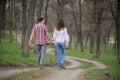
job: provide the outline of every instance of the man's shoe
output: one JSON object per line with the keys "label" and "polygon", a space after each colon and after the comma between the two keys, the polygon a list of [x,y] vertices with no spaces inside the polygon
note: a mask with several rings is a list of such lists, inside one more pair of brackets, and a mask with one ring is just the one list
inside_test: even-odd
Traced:
{"label": "man's shoe", "polygon": [[40,69],[44,69],[44,66],[42,65],[40,65]]}

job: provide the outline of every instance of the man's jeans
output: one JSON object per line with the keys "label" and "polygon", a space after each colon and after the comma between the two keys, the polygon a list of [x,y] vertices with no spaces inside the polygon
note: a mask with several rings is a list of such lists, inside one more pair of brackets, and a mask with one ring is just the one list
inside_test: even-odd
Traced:
{"label": "man's jeans", "polygon": [[44,60],[46,53],[46,46],[48,45],[45,44],[43,45],[37,45],[37,49],[38,59],[39,65],[42,66],[44,65]]}
{"label": "man's jeans", "polygon": [[64,64],[65,56],[65,50],[66,48],[65,43],[62,43],[59,42],[55,43],[55,45],[57,54],[58,64],[58,69],[60,69],[62,64]]}

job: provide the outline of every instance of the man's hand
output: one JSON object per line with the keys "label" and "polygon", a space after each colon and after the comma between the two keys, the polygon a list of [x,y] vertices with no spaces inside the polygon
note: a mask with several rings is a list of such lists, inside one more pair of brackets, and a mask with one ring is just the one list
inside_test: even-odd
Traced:
{"label": "man's hand", "polygon": [[28,45],[29,45],[30,48],[31,44],[31,42],[30,40]]}
{"label": "man's hand", "polygon": [[29,44],[28,42],[29,48],[31,46],[31,42],[34,36],[34,33],[32,33],[30,37]]}

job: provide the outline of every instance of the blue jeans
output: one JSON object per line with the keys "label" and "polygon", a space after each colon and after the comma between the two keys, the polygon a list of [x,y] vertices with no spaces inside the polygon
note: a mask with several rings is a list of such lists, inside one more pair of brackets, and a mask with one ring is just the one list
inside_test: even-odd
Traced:
{"label": "blue jeans", "polygon": [[56,42],[55,44],[57,55],[58,67],[58,69],[61,69],[61,65],[65,64],[64,63],[65,57],[65,50],[66,48],[65,43]]}
{"label": "blue jeans", "polygon": [[38,46],[37,47],[38,60],[39,65],[42,66],[44,65],[44,61],[46,53],[46,47],[47,45],[45,43],[44,45]]}

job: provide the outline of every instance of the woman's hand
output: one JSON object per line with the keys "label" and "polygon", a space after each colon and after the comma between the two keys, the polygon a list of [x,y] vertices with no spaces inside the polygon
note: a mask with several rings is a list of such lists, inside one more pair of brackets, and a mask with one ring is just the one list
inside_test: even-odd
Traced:
{"label": "woman's hand", "polygon": [[68,48],[69,47],[69,43],[67,41],[66,43],[66,48]]}

